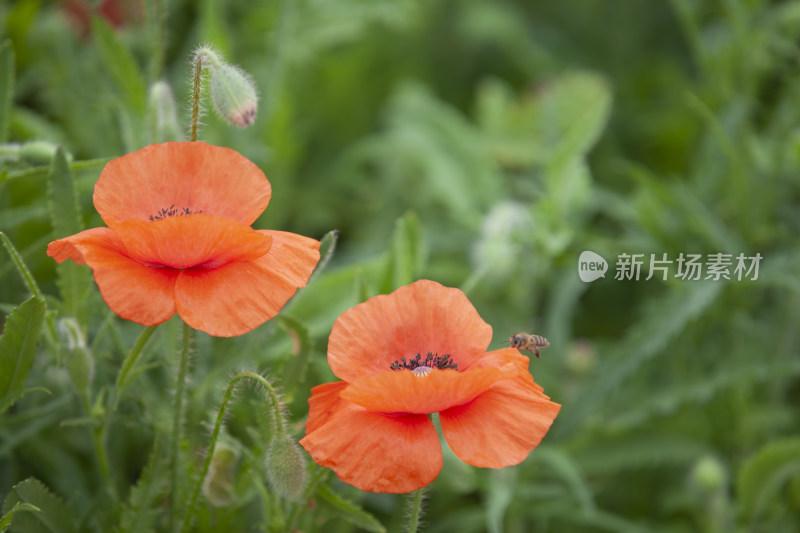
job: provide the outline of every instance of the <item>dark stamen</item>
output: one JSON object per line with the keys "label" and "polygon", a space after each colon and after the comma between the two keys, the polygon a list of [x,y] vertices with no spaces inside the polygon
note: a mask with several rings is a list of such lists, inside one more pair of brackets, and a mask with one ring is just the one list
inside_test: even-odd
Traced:
{"label": "dark stamen", "polygon": [[452,359],[449,353],[441,356],[428,352],[423,361],[420,353],[406,361],[405,355],[392,363],[390,367],[393,370],[399,370],[408,369],[413,371],[415,368],[424,366],[432,368],[444,369],[449,368],[457,370],[457,365]]}
{"label": "dark stamen", "polygon": [[150,215],[149,220],[151,221],[162,220],[174,216],[184,216],[186,215],[202,213],[202,210],[192,211],[190,208],[186,207],[181,208],[180,210],[176,209],[174,203],[168,208],[161,208],[157,215]]}

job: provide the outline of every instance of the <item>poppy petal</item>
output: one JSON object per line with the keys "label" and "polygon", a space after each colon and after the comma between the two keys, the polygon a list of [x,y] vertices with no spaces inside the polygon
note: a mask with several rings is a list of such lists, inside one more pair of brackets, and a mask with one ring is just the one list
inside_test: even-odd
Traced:
{"label": "poppy petal", "polygon": [[369,411],[348,403],[331,417],[328,422],[308,433],[300,442],[318,465],[331,468],[342,481],[365,491],[389,493],[407,493],[428,485],[435,479],[441,470],[443,459],[439,438],[432,422],[425,415],[387,415]]}
{"label": "poppy petal", "polygon": [[450,369],[432,369],[427,375],[420,377],[413,375],[411,371],[405,370],[396,371],[392,370],[355,380],[340,394],[343,399],[357,404],[369,410],[387,413],[404,413],[427,414],[442,411],[471,401],[500,380],[512,377],[516,374],[510,367],[506,369],[492,368],[480,368],[465,372],[460,372]]}
{"label": "poppy petal", "polygon": [[338,382],[326,383],[312,388],[309,400],[309,410],[308,419],[306,423],[306,432],[310,433],[326,423],[333,413],[339,410],[348,403],[340,398],[340,392],[349,385],[346,382],[340,381]]}
{"label": "poppy petal", "polygon": [[110,161],[103,169],[94,189],[94,205],[107,225],[130,219],[148,220],[172,209],[182,212],[201,213],[221,216],[250,226],[267,207],[271,194],[271,187],[263,173],[256,165],[234,150],[195,141],[191,142],[174,142],[152,145]]}
{"label": "poppy petal", "polygon": [[511,364],[517,369],[518,376],[525,380],[539,392],[543,391],[542,387],[535,383],[533,377],[529,372],[530,358],[522,354],[517,349],[511,348],[504,348],[497,350],[487,352],[479,359],[474,362],[469,368],[470,370],[478,368],[501,367]]}
{"label": "poppy petal", "polygon": [[60,263],[69,258],[80,264],[86,264],[92,269],[95,281],[106,304],[119,316],[146,326],[159,324],[167,320],[175,313],[174,288],[179,271],[165,268],[152,268],[137,262],[127,256],[119,238],[109,228],[93,228],[68,237],[51,242],[48,246],[48,254]]}
{"label": "poppy petal", "polygon": [[272,240],[270,236],[238,222],[219,216],[200,214],[181,216],[174,216],[166,219],[149,222],[133,219],[116,224],[113,229],[122,242],[128,254],[137,261],[154,266],[163,266],[180,269],[196,267],[216,268],[225,264],[238,261],[251,261],[263,256],[268,252]]}
{"label": "poppy petal", "polygon": [[259,230],[259,232],[272,238],[272,246],[264,256],[252,261],[230,263],[214,269],[199,268],[183,270],[177,281],[175,295],[178,314],[190,326],[215,336],[236,336],[249,332],[276,315],[297,289],[304,286],[319,259],[319,241],[287,232]]}
{"label": "poppy petal", "polygon": [[549,429],[560,409],[560,405],[551,401],[522,378],[500,382],[483,394],[466,404],[441,412],[439,416],[442,431],[453,452],[463,461],[474,466],[488,468],[500,468],[520,463],[540,442]]}
{"label": "poppy petal", "polygon": [[466,368],[483,355],[492,338],[492,328],[481,319],[474,307],[460,290],[446,287],[430,280],[420,280],[410,285],[402,287],[390,294],[376,296],[344,312],[335,322],[329,339],[328,360],[334,375],[346,381],[352,381],[360,377],[388,370],[392,362],[404,357],[414,357],[418,352],[424,357],[429,352],[440,355],[450,355],[460,368]]}

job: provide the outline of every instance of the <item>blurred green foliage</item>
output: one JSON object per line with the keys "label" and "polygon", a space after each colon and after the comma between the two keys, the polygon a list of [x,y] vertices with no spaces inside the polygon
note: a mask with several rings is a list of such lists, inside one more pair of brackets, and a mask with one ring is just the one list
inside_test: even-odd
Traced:
{"label": "blurred green foliage", "polygon": [[[253,76],[262,98],[254,126],[241,131],[207,115],[200,139],[236,149],[264,169],[273,186],[272,203],[255,226],[288,230],[318,238],[337,228],[336,253],[279,317],[240,339],[196,337],[180,452],[184,496],[197,475],[224,385],[240,369],[266,373],[281,386],[292,430],[301,436],[310,388],[332,378],[325,359],[327,336],[337,315],[361,301],[423,277],[463,288],[495,333],[494,348],[518,330],[544,334],[552,345],[530,367],[536,379],[563,409],[543,442],[521,466],[491,472],[464,465],[445,447],[445,467],[426,497],[425,531],[525,531],[792,532],[800,529],[800,338],[800,2],[756,0],[641,2],[635,0],[564,2],[453,0],[341,0],[102,2],[18,0],[0,3],[0,144],[0,308],[4,323],[0,357],[0,529],[15,531],[145,531],[166,529],[169,424],[180,326],[174,319],[157,330],[126,377],[122,388],[118,372],[142,328],[118,319],[105,307],[86,267],[56,264],[44,254],[48,241],[102,223],[91,204],[93,184],[106,161],[178,131],[156,127],[150,90],[161,79],[173,89],[180,119],[186,123],[191,49],[206,41]],[[406,518],[402,497],[358,492],[312,465],[314,510],[271,493],[263,460],[272,430],[258,393],[238,388],[222,436],[237,460],[225,477],[232,503],[218,506],[201,496],[195,522],[196,531],[281,531],[295,515],[302,531],[397,531]],[[763,256],[757,281],[615,280],[613,260],[620,254],[719,253]],[[577,276],[577,257],[591,249],[612,263],[605,279],[585,284]],[[109,471],[105,471],[97,443],[105,440]]]}

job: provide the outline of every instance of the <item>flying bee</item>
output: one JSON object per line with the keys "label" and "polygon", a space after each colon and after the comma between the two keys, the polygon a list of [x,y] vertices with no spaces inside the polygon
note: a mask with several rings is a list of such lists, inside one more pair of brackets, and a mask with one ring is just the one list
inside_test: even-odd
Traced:
{"label": "flying bee", "polygon": [[540,354],[542,349],[549,346],[549,342],[545,337],[538,335],[533,335],[525,333],[520,333],[511,336],[509,340],[510,347],[530,352],[538,358],[541,358]]}

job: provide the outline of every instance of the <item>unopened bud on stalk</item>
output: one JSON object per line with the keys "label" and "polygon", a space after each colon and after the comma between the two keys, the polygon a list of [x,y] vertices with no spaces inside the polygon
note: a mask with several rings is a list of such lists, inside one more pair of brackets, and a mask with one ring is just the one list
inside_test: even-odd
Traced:
{"label": "unopened bud on stalk", "polygon": [[160,143],[170,141],[179,141],[183,140],[183,135],[177,114],[175,99],[172,91],[169,85],[165,81],[159,80],[152,84],[149,91],[148,100],[148,108],[151,136],[151,142],[156,143]]}
{"label": "unopened bud on stalk", "polygon": [[211,98],[218,113],[230,122],[242,128],[246,127],[253,123],[256,115],[258,97],[253,83],[249,76],[240,69],[231,65],[223,63],[220,68],[212,69],[211,82]]}
{"label": "unopened bud on stalk", "polygon": [[273,489],[286,498],[295,499],[301,495],[306,483],[306,468],[304,455],[299,446],[293,439],[284,435],[278,435],[271,441],[266,458],[266,465],[268,478]]}
{"label": "unopened bud on stalk", "polygon": [[192,108],[192,136],[195,137],[200,109],[199,103],[200,95],[200,86],[203,78],[202,74],[206,69],[210,74],[210,89],[211,97],[218,114],[233,124],[245,128],[254,122],[257,109],[258,97],[255,85],[249,75],[242,70],[226,62],[221,55],[209,46],[201,46],[194,53],[193,99]]}
{"label": "unopened bud on stalk", "polygon": [[203,493],[210,503],[217,507],[222,507],[230,505],[235,502],[234,486],[235,482],[235,466],[239,456],[238,450],[224,443],[219,443],[214,451],[208,472],[203,482],[202,489]]}
{"label": "unopened bud on stalk", "polygon": [[65,361],[65,365],[70,378],[79,394],[88,399],[89,392],[94,374],[94,359],[90,350],[86,344],[84,335],[78,323],[74,318],[68,317],[59,321],[58,326],[60,336],[65,340],[68,351]]}

